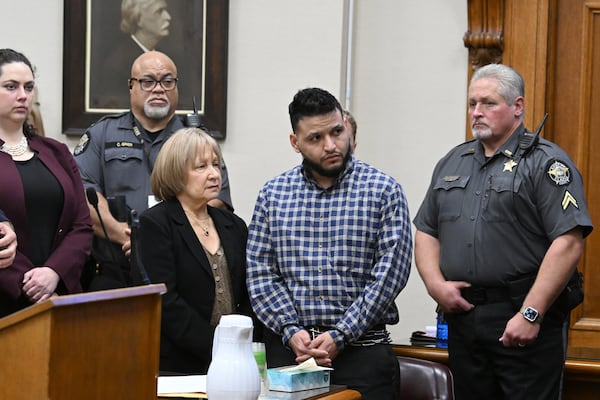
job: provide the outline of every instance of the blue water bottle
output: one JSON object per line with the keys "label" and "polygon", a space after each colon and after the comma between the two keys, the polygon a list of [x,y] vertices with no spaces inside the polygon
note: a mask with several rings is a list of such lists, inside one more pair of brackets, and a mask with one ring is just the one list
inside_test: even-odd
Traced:
{"label": "blue water bottle", "polygon": [[437,326],[436,343],[436,347],[441,348],[448,348],[448,326],[442,311],[438,311],[437,318]]}

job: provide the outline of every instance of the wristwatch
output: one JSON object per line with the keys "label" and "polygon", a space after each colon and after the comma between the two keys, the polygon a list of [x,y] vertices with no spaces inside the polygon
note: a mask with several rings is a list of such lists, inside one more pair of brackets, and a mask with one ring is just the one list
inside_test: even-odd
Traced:
{"label": "wristwatch", "polygon": [[532,323],[537,323],[535,322],[541,323],[543,318],[541,314],[535,309],[535,308],[527,306],[529,307],[523,307],[520,311],[520,312],[526,320]]}

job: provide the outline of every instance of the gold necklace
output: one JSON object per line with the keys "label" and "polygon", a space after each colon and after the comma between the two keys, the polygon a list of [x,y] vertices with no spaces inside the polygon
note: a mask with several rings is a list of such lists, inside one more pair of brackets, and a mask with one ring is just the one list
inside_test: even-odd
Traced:
{"label": "gold necklace", "polygon": [[[201,220],[192,212],[184,209],[185,214],[192,217],[198,224],[202,230],[205,236],[209,236],[209,231],[210,223],[204,226]],[[207,220],[204,221],[210,221],[210,215]]]}
{"label": "gold necklace", "polygon": [[5,143],[0,148],[0,150],[12,156],[13,157],[18,157],[23,155],[28,149],[28,144],[27,140],[25,136],[22,136],[21,140],[15,145],[9,145]]}

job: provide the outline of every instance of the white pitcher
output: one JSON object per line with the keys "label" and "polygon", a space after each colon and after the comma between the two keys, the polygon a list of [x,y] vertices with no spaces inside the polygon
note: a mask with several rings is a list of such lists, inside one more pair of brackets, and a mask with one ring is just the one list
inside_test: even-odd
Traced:
{"label": "white pitcher", "polygon": [[212,360],[207,373],[207,395],[210,400],[256,400],[260,393],[260,377],[258,369],[253,353],[252,347],[253,325],[251,318],[243,315],[232,314],[221,316],[219,323],[216,328],[213,343]]}

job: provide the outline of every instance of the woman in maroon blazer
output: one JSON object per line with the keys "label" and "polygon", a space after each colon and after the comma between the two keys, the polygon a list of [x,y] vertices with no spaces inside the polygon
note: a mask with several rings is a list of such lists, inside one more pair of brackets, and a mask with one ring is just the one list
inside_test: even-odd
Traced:
{"label": "woman in maroon blazer", "polygon": [[[210,200],[217,198],[221,187],[221,155],[217,143],[207,134],[198,128],[186,128],[175,132],[163,146],[157,158],[151,178],[153,194],[163,202],[147,210],[141,215],[139,232],[141,257],[151,283],[166,283],[167,291],[162,300],[161,342],[160,353],[160,371],[171,372],[206,374],[210,363],[214,331],[221,315],[235,313],[253,316],[245,283],[247,226],[241,218],[229,211],[208,206]],[[255,321],[255,335],[260,332]]]}
{"label": "woman in maroon blazer", "polygon": [[53,139],[37,136],[34,129],[26,122],[33,98],[34,80],[33,69],[28,59],[22,54],[10,49],[0,49],[0,207],[13,224],[18,240],[17,253],[13,263],[8,267],[0,269],[0,316],[4,316],[32,304],[43,301],[54,295],[81,292],[80,275],[90,252],[92,237],[91,221],[83,187],[76,164],[67,146]]}

